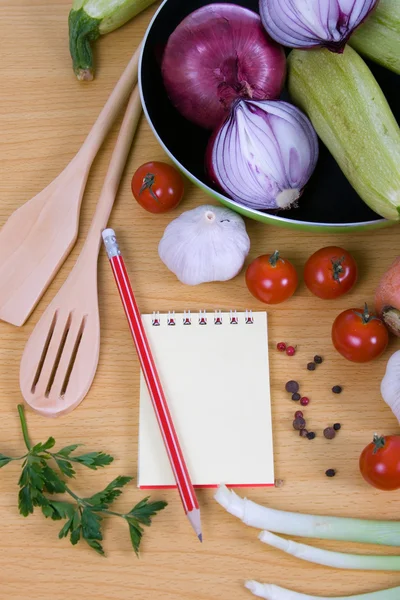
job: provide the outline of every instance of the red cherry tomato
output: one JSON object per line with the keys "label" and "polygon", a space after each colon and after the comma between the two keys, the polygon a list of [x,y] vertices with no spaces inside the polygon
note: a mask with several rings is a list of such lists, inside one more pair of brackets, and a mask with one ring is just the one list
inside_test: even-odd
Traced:
{"label": "red cherry tomato", "polygon": [[275,304],[283,302],[292,296],[297,288],[298,280],[297,274],[293,265],[287,260],[280,257],[278,250],[271,255],[263,255],[255,259],[248,267],[246,273],[246,284],[251,294],[259,300],[268,304]]}
{"label": "red cherry tomato", "polygon": [[361,473],[365,480],[373,486],[381,490],[395,490],[400,488],[400,436],[393,435],[382,437],[375,435],[374,441],[367,445],[361,454],[359,461],[359,465]]}
{"label": "red cherry tomato", "polygon": [[184,191],[184,186],[183,179],[179,172],[171,165],[161,162],[148,162],[139,167],[133,176],[131,184],[132,193],[139,204],[146,210],[152,213],[163,213],[173,209],[179,204],[182,199]]}
{"label": "red cherry tomato", "polygon": [[389,340],[388,332],[383,322],[375,316],[369,313],[367,304],[364,309],[350,309],[345,311],[338,315],[333,324],[332,331],[332,341],[337,351],[348,360],[359,363],[371,361],[381,355],[386,348]]}
{"label": "red cherry tomato", "polygon": [[307,286],[312,293],[320,298],[327,299],[334,299],[344,294],[350,290],[356,282],[357,276],[357,265],[354,259],[349,252],[339,247],[332,246],[320,249],[311,256],[306,263],[304,270],[304,279]]}

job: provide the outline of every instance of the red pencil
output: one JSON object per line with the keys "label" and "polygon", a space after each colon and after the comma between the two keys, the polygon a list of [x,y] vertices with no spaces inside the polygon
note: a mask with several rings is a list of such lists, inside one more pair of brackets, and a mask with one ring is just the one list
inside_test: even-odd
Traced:
{"label": "red pencil", "polygon": [[166,449],[175,478],[185,512],[198,538],[202,541],[201,523],[199,506],[183,455],[157,371],[136,301],[131,286],[124,262],[117,243],[114,229],[105,229],[102,234],[103,239],[130,328],[136,348],[143,373],[149,392]]}

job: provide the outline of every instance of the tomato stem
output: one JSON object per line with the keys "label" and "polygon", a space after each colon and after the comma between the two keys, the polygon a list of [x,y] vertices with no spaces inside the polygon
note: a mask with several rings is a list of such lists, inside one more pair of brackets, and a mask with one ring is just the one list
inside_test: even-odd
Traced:
{"label": "tomato stem", "polygon": [[385,440],[384,436],[379,436],[378,434],[374,434],[373,441],[373,442],[375,446],[373,452],[373,454],[376,454],[380,449],[384,448],[385,444]]}
{"label": "tomato stem", "polygon": [[333,272],[333,279],[339,283],[340,283],[340,275],[343,271],[344,270],[342,264],[345,259],[345,257],[344,256],[339,259],[335,260],[333,259],[331,260],[332,264]]}
{"label": "tomato stem", "polygon": [[144,191],[148,189],[150,194],[157,203],[161,202],[157,196],[154,192],[152,188],[155,182],[155,175],[152,173],[147,173],[145,177],[143,179],[143,184],[141,188],[140,187],[139,195],[141,195]]}
{"label": "tomato stem", "polygon": [[371,320],[379,320],[378,318],[370,314],[367,303],[365,303],[363,314],[357,311],[354,311],[356,315],[357,315],[362,319],[362,323],[364,324],[368,324]]}
{"label": "tomato stem", "polygon": [[277,262],[279,259],[279,252],[278,250],[274,250],[276,251],[271,255],[269,259],[269,263],[270,263],[272,267],[276,267],[277,263]]}

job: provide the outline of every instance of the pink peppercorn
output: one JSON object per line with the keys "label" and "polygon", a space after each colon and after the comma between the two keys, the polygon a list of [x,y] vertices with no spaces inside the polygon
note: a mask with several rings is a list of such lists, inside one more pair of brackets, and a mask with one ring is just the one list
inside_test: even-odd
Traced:
{"label": "pink peppercorn", "polygon": [[296,351],[294,347],[292,346],[288,346],[286,349],[286,353],[288,356],[292,356],[294,355]]}
{"label": "pink peppercorn", "polygon": [[307,406],[308,405],[310,401],[308,397],[302,397],[300,400],[300,404],[303,406]]}

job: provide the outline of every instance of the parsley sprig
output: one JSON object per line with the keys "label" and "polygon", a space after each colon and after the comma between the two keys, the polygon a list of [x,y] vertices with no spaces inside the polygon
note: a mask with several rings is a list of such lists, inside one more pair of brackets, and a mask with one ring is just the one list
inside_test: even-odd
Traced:
{"label": "parsley sprig", "polygon": [[[93,470],[107,466],[113,461],[113,456],[100,452],[91,452],[83,454],[74,453],[81,446],[75,443],[54,452],[55,439],[51,437],[46,441],[32,446],[29,438],[23,405],[17,405],[25,444],[28,451],[25,455],[15,458],[0,454],[0,469],[13,461],[23,461],[21,474],[18,484],[20,489],[18,499],[19,512],[25,517],[33,513],[35,508],[40,508],[44,516],[53,520],[66,520],[59,534],[59,538],[68,537],[74,546],[82,539],[99,554],[104,555],[104,551],[101,543],[103,539],[102,522],[105,516],[114,516],[124,519],[128,524],[132,546],[137,555],[145,526],[150,526],[152,518],[168,504],[162,501],[149,502],[149,498],[144,498],[127,513],[120,513],[109,510],[110,506],[122,493],[122,488],[132,481],[131,477],[119,476],[108,484],[105,489],[89,497],[79,497],[66,483],[76,475],[74,464],[82,465]],[[64,494],[70,497],[71,501],[62,501],[52,498],[56,494]]]}

